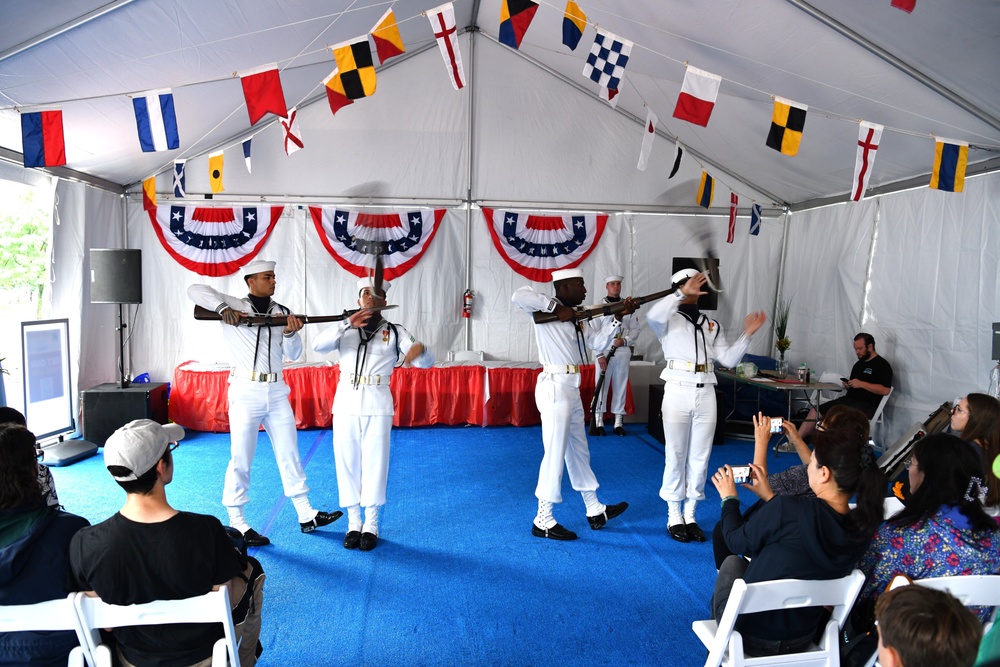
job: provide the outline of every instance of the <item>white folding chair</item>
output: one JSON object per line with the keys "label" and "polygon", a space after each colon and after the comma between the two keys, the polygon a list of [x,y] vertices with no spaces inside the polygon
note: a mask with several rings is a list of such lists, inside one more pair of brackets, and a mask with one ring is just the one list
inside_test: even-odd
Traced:
{"label": "white folding chair", "polygon": [[[726,607],[720,621],[708,620],[693,622],[692,629],[710,652],[704,667],[782,665],[806,665],[832,667],[839,665],[839,646],[838,635],[865,580],[860,570],[855,570],[841,579],[816,581],[788,579],[749,584],[740,579],[735,581]],[[736,618],[742,614],[785,609],[794,609],[820,606],[833,607],[833,613],[825,628],[819,645],[800,653],[770,656],[748,657],[744,655],[742,635],[735,629]]]}
{"label": "white folding chair", "polygon": [[224,585],[219,589],[200,596],[178,600],[163,600],[127,606],[110,605],[99,598],[80,594],[75,601],[80,623],[90,651],[95,657],[96,667],[111,667],[111,655],[109,649],[101,643],[99,630],[126,626],[171,624],[176,623],[223,623],[224,637],[216,642],[213,649],[212,662],[213,667],[224,667],[228,664],[232,667],[239,667],[239,657],[232,620],[228,589]]}
{"label": "white folding chair", "polygon": [[889,392],[882,397],[877,408],[870,421],[870,436],[874,444],[874,448],[883,453],[887,448],[877,443],[879,442],[876,438],[876,429],[883,424],[884,420],[883,416],[883,412],[888,400],[892,393],[894,388],[890,386]]}
{"label": "white folding chair", "polygon": [[79,623],[74,603],[77,593],[71,593],[67,597],[33,604],[19,605],[0,605],[0,632],[45,631],[74,631],[81,645],[73,648],[68,657],[68,667],[83,667],[85,661],[90,667],[94,667],[93,659],[87,648],[86,636]]}

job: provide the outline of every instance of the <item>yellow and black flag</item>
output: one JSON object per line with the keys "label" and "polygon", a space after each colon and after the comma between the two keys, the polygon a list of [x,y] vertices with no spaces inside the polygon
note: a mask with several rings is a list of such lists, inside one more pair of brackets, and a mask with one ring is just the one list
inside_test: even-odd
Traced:
{"label": "yellow and black flag", "polygon": [[793,156],[797,154],[802,137],[808,106],[775,95],[772,121],[766,143],[766,145],[786,155]]}
{"label": "yellow and black flag", "polygon": [[210,187],[213,193],[218,193],[224,191],[223,180],[224,154],[222,151],[210,154],[208,159],[209,177]]}
{"label": "yellow and black flag", "polygon": [[367,34],[352,41],[330,47],[337,64],[338,74],[326,85],[336,92],[342,94],[350,100],[358,99],[373,95],[376,89],[376,73]]}

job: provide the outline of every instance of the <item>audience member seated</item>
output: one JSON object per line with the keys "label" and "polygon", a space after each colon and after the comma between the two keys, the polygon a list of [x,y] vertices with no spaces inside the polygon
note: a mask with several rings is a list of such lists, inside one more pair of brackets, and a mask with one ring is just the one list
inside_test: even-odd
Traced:
{"label": "audience member seated", "polygon": [[[875,352],[875,339],[868,333],[858,333],[854,339],[853,347],[858,359],[853,367],[848,380],[842,384],[847,390],[846,395],[819,405],[819,416],[824,417],[829,409],[836,405],[844,405],[861,409],[871,420],[883,397],[891,391],[893,372],[889,362]],[[811,409],[800,430],[800,434],[803,439],[810,437],[817,419],[816,409]]]}
{"label": "audience member seated", "polygon": [[[958,437],[948,434],[936,434],[924,438],[916,443],[909,467],[910,498],[906,506],[881,526],[858,565],[868,578],[852,614],[853,627],[860,632],[870,630],[873,624],[872,610],[876,597],[885,590],[894,576],[902,574],[917,579],[956,575],[994,575],[1000,568],[998,525],[984,511],[979,499],[983,484],[979,455]],[[980,620],[985,620],[987,612],[983,610]]]}
{"label": "audience member seated", "polygon": [[[108,520],[79,532],[71,542],[70,561],[76,590],[86,591],[112,604],[125,605],[198,596],[225,585],[229,587],[237,639],[241,638],[240,663],[247,667],[254,667],[258,654],[263,575],[257,560],[241,556],[217,517],[178,511],[168,504],[164,487],[174,479],[173,452],[185,431],[176,424],[163,425],[147,419],[133,421],[111,434],[104,447],[105,466],[127,495],[123,508]],[[116,628],[113,633],[122,665],[192,665],[211,658],[214,642],[224,636],[221,624],[175,624]]]}
{"label": "audience member seated", "polygon": [[[90,523],[85,519],[59,510],[46,504],[38,481],[35,436],[22,425],[0,424],[0,605],[23,605],[64,598],[68,595],[69,561],[69,544],[75,533]],[[0,665],[66,665],[69,653],[79,642],[75,632],[20,632],[16,633],[0,633]]]}
{"label": "audience member seated", "polygon": [[951,419],[951,429],[964,440],[976,447],[983,465],[985,485],[988,489],[983,503],[987,513],[994,517],[1000,516],[1000,481],[994,473],[992,463],[1000,453],[1000,401],[990,395],[979,393],[971,393],[960,400],[953,409]]}
{"label": "audience member seated", "polygon": [[[55,484],[49,468],[40,462],[36,462],[38,479],[46,504],[52,507],[59,507],[60,505],[55,489]],[[8,406],[2,406],[0,409],[0,426],[7,424],[14,424],[26,427],[26,420],[22,413],[15,409]]]}
{"label": "audience member seated", "polygon": [[[815,496],[809,485],[808,464],[813,453],[799,436],[795,426],[790,420],[783,420],[784,433],[795,448],[803,464],[793,466],[784,471],[772,474],[767,473],[767,456],[771,434],[769,425],[772,418],[759,414],[753,418],[755,434],[754,463],[767,478],[772,495]],[[860,444],[868,442],[870,422],[860,410],[844,406],[833,406],[818,426],[819,431],[844,429],[858,435]],[[722,522],[716,525],[713,534],[713,547],[717,570],[721,568],[721,564],[731,553],[728,549],[722,536]],[[767,500],[762,498],[743,513],[743,520],[747,521]]]}
{"label": "audience member seated", "polygon": [[916,585],[898,587],[882,595],[876,605],[875,614],[878,621],[878,655],[881,667],[972,667],[976,660],[982,629],[974,615],[949,593]]}
{"label": "audience member seated", "polygon": [[[751,562],[737,555],[726,557],[719,571],[712,599],[713,617],[718,620],[724,611],[734,581],[741,578],[750,583],[789,578],[812,580],[836,579],[849,575],[882,519],[884,477],[876,464],[872,450],[857,433],[846,430],[817,432],[808,470],[809,484],[815,496],[775,496],[768,486],[766,473],[760,466],[752,465],[752,485],[745,485],[767,502],[746,522],[741,515],[731,466],[722,467],[711,479],[722,497],[722,534],[728,549],[735,554],[753,555]],[[800,651],[808,647],[823,620],[824,609],[809,608],[751,614],[738,618],[736,628],[742,635],[747,655],[767,655]],[[849,508],[849,502],[856,493],[858,501],[856,509]]]}

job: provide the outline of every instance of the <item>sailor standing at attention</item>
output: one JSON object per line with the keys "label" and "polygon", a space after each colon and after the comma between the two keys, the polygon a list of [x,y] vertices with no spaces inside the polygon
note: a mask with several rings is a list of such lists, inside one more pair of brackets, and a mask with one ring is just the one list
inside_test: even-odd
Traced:
{"label": "sailor standing at attention", "polygon": [[[615,435],[622,436],[626,435],[623,423],[625,412],[627,385],[632,353],[641,328],[638,313],[625,314],[620,313],[593,319],[588,325],[593,329],[599,330],[609,319],[619,323],[609,347],[596,349],[595,384],[599,373],[603,372],[605,376],[604,383],[596,405],[595,414],[591,423],[590,435],[601,436],[605,435],[603,419],[607,406],[609,389],[612,393],[611,410],[615,417],[614,426]],[[605,280],[607,295],[602,302],[607,304],[620,302],[623,276],[619,275],[610,275]]]}

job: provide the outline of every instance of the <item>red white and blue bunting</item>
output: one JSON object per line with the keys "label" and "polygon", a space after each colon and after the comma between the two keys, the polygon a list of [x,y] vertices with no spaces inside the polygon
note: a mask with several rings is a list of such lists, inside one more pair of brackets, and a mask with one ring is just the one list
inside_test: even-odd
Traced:
{"label": "red white and blue bunting", "polygon": [[594,250],[605,228],[609,216],[602,214],[589,214],[550,216],[535,215],[483,208],[483,214],[497,251],[515,272],[535,282],[551,282],[552,271],[576,267]]}
{"label": "red white and blue bunting", "polygon": [[270,206],[223,208],[212,208],[192,206],[161,205],[149,211],[151,222],[162,245],[175,260],[187,269],[202,275],[218,277],[233,274],[256,257],[274,228],[283,211],[284,206]]}
{"label": "red white and blue bunting", "polygon": [[374,265],[374,258],[377,253],[382,256],[385,280],[392,280],[403,275],[417,264],[435,236],[446,209],[422,209],[381,214],[330,207],[308,207],[321,241],[333,258],[347,271],[360,277],[367,275]]}

